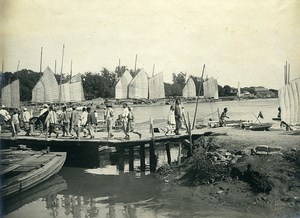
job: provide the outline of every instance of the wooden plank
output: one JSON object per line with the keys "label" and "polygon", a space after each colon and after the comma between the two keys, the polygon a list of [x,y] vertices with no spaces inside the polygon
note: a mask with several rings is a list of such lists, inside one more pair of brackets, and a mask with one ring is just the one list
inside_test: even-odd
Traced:
{"label": "wooden plank", "polygon": [[16,164],[9,166],[6,168],[0,171],[0,175],[4,175],[4,174],[12,171],[20,167],[20,165]]}
{"label": "wooden plank", "polygon": [[16,170],[19,172],[31,172],[29,171],[37,169],[40,167],[34,166],[21,166]]}

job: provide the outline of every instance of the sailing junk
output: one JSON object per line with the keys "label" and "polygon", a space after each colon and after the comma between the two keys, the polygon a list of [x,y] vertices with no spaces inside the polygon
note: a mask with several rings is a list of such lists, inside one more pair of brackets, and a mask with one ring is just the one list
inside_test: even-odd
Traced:
{"label": "sailing junk", "polygon": [[8,107],[15,108],[19,108],[20,106],[20,89],[19,80],[17,79],[2,88],[2,95],[1,93],[2,99],[2,105],[4,105]]}
{"label": "sailing junk", "polygon": [[115,90],[115,98],[118,99],[126,99],[128,96],[128,86],[130,82],[132,79],[132,77],[128,70],[126,70],[122,76],[121,78],[116,85]]}
{"label": "sailing junk", "polygon": [[[54,103],[59,101],[59,90],[60,88],[54,75],[54,74],[49,67],[47,67],[42,76],[32,91],[32,102],[42,103],[46,102],[50,103]],[[73,77],[69,83],[62,84],[61,89],[61,97],[62,102],[80,102],[85,99],[84,98],[82,83],[80,74],[77,74],[77,75]]]}
{"label": "sailing junk", "polygon": [[151,78],[149,80],[149,99],[158,99],[165,98],[165,94],[164,83],[163,74],[162,72],[155,75]]}
{"label": "sailing junk", "polygon": [[279,97],[281,112],[281,120],[291,126],[300,124],[300,77],[286,84],[281,88],[279,90]]}
{"label": "sailing junk", "polygon": [[194,82],[192,78],[190,77],[187,81],[184,87],[182,93],[184,98],[185,97],[187,98],[192,97],[196,97],[196,87]]}
{"label": "sailing junk", "polygon": [[83,99],[84,101],[84,95],[82,83],[81,76],[80,74],[76,74],[70,81],[70,82],[63,84],[62,85],[62,102],[81,102]]}
{"label": "sailing junk", "polygon": [[210,98],[219,99],[218,92],[218,87],[217,80],[212,77],[211,76],[208,80],[203,83],[204,94],[204,98]]}
{"label": "sailing junk", "polygon": [[132,80],[129,84],[128,87],[128,97],[131,98],[135,98],[140,99],[142,98],[147,99],[148,97],[148,76],[146,72],[142,69]]}
{"label": "sailing junk", "polygon": [[35,86],[32,91],[32,102],[42,103],[47,102],[51,103],[58,102],[59,98],[59,87],[56,79],[54,75],[54,74],[48,66],[44,71],[43,75]]}

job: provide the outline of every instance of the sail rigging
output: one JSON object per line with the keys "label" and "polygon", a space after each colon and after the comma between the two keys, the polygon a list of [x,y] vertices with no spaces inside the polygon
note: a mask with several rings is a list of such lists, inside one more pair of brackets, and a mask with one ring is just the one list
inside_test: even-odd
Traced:
{"label": "sail rigging", "polygon": [[118,99],[127,99],[128,97],[128,86],[132,79],[132,77],[128,70],[126,70],[123,74],[122,76],[116,85],[115,90],[115,98]]}
{"label": "sail rigging", "polygon": [[218,90],[218,84],[216,79],[213,78],[215,77],[211,77],[203,83],[204,94],[204,98],[210,98],[219,99]]}
{"label": "sail rigging", "polygon": [[165,98],[165,92],[164,85],[163,72],[162,72],[155,75],[149,79],[149,99],[156,99]]}
{"label": "sail rigging", "polygon": [[183,97],[189,98],[190,97],[196,97],[196,87],[194,82],[192,78],[190,77],[187,81],[183,89],[182,93]]}
{"label": "sail rigging", "polygon": [[131,98],[135,98],[139,99],[144,98],[148,99],[148,91],[149,87],[148,80],[148,76],[146,72],[142,69],[132,80],[129,84],[128,87],[128,97]]}
{"label": "sail rigging", "polygon": [[51,103],[58,102],[59,100],[59,87],[56,79],[53,72],[52,71],[48,66],[44,71],[43,75],[35,86],[32,91],[32,102],[42,103],[47,102]]}
{"label": "sail rigging", "polygon": [[299,125],[300,123],[300,77],[288,83],[286,80],[286,84],[283,87],[279,89],[279,99],[281,111],[281,120],[288,124],[289,125]]}
{"label": "sail rigging", "polygon": [[1,91],[2,91],[1,95],[2,97],[1,102],[2,100],[2,105],[4,105],[7,107],[15,108],[19,108],[20,106],[20,88],[19,79],[17,79],[3,87]]}

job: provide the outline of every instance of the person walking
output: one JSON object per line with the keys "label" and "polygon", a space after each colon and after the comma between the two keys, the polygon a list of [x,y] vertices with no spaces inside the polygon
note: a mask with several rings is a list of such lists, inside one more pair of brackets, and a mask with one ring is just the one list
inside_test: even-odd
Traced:
{"label": "person walking", "polygon": [[124,103],[123,106],[122,121],[122,129],[125,135],[124,139],[125,139],[129,140],[130,138],[128,132],[128,117],[129,111],[127,103]]}
{"label": "person walking", "polygon": [[170,110],[168,114],[168,119],[167,123],[168,125],[166,135],[172,135],[176,134],[174,132],[176,126],[175,115],[175,109],[174,105],[171,105],[170,108]]}
{"label": "person walking", "polygon": [[12,137],[14,138],[18,138],[19,126],[19,117],[18,110],[16,109],[13,114],[12,117],[11,121],[12,129]]}
{"label": "person walking", "polygon": [[129,108],[128,106],[129,111],[128,116],[128,133],[132,132],[133,133],[139,135],[139,138],[141,138],[142,134],[135,129],[134,117],[133,108],[131,105]]}
{"label": "person walking", "polygon": [[26,107],[23,108],[22,118],[24,123],[24,127],[26,134],[24,135],[29,136],[29,135],[31,131],[31,130],[30,126],[29,121],[31,117],[31,116]]}
{"label": "person walking", "polygon": [[107,126],[108,139],[109,139],[113,138],[114,134],[113,136],[112,131],[113,122],[114,112],[112,108],[112,103],[108,103],[106,106],[107,110],[106,108],[105,114],[105,118]]}
{"label": "person walking", "polygon": [[[76,106],[73,105],[72,109],[73,109],[71,116],[71,136],[72,134],[71,138],[75,138],[78,139],[79,135],[79,128],[80,122],[79,117],[80,119],[79,114],[80,113],[76,110]],[[74,131],[76,135],[76,137],[74,137],[74,136]]]}
{"label": "person walking", "polygon": [[67,111],[66,112],[66,107],[65,105],[62,109],[61,119],[62,125],[62,130],[63,132],[62,137],[68,136],[69,135],[70,123],[70,117]]}
{"label": "person walking", "polygon": [[55,112],[53,107],[52,104],[49,108],[49,112],[46,118],[45,123],[49,126],[48,137],[49,138],[51,137],[51,133],[55,133],[56,135],[56,139],[58,136],[58,132],[56,132],[56,128],[57,118],[56,112]]}
{"label": "person walking", "polygon": [[174,132],[175,132],[176,135],[180,135],[180,131],[179,133],[182,123],[182,113],[181,102],[179,98],[177,98],[175,102],[175,108],[174,112],[175,118],[176,127]]}
{"label": "person walking", "polygon": [[95,137],[94,132],[95,127],[97,123],[96,117],[95,116],[93,112],[92,112],[90,107],[87,107],[87,114],[88,112],[86,127],[87,125],[88,135],[90,135],[90,139]]}
{"label": "person walking", "polygon": [[82,131],[84,135],[83,137],[86,137],[88,132],[86,125],[87,123],[88,112],[87,112],[85,107],[83,107],[82,110],[82,112],[80,116],[80,132]]}

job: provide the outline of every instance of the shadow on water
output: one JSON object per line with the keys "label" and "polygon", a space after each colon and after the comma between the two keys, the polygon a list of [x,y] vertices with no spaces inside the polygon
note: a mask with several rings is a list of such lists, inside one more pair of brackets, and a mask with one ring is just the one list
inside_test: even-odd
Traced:
{"label": "shadow on water", "polygon": [[[146,148],[146,172],[141,172],[139,167],[140,159],[138,149],[134,153],[134,172],[129,172],[128,155],[124,155],[125,167],[124,171],[118,171],[118,165],[119,157],[118,152],[98,152],[96,160],[92,160],[93,167],[74,167],[84,163],[80,159],[80,157],[74,155],[74,159],[69,159],[69,163],[72,167],[64,166],[58,174],[37,186],[22,193],[7,199],[3,202],[3,213],[8,217],[19,217],[19,215],[26,217],[100,217],[140,217],[139,213],[151,215],[155,215],[154,211],[147,209],[141,209],[145,206],[147,207],[153,204],[152,200],[159,196],[162,191],[164,183],[156,175],[149,172],[149,153]],[[165,153],[162,149],[157,149],[156,154],[158,158],[158,166],[166,162]],[[172,153],[176,154],[176,148]],[[90,160],[88,160],[88,165],[90,164]]]}

